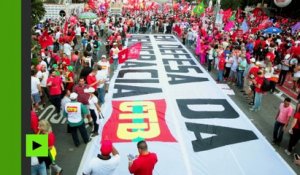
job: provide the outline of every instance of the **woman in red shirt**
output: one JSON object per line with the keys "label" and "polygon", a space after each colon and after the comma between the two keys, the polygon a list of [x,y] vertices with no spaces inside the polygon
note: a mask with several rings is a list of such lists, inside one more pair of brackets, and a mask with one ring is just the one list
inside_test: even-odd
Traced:
{"label": "woman in red shirt", "polygon": [[93,70],[87,77],[87,85],[88,83],[89,87],[93,87],[94,89],[98,89],[97,88],[99,81],[98,82],[96,78],[97,70],[98,69],[93,69]]}
{"label": "woman in red shirt", "polygon": [[50,70],[49,75],[50,75],[48,79],[47,80],[47,85],[49,89],[49,101],[55,106],[57,114],[60,115],[61,99],[61,95],[63,90],[64,92],[64,88],[62,80],[60,76],[56,74],[55,70]]}
{"label": "woman in red shirt", "polygon": [[65,79],[66,85],[66,89],[71,91],[71,93],[74,85],[74,79],[73,66],[67,66],[67,71],[65,73]]}

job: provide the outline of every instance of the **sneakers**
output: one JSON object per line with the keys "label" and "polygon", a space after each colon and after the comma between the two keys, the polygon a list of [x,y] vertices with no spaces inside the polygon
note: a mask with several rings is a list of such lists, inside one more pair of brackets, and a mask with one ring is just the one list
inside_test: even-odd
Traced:
{"label": "sneakers", "polygon": [[285,149],[285,153],[289,156],[291,155],[291,151],[290,153],[287,149]]}
{"label": "sneakers", "polygon": [[256,109],[252,107],[253,108],[249,108],[250,112],[251,111],[257,112],[257,109]]}
{"label": "sneakers", "polygon": [[91,134],[91,137],[94,137],[100,135],[98,133],[94,132]]}
{"label": "sneakers", "polygon": [[92,140],[92,138],[88,138],[90,139],[86,142],[84,143],[87,144]]}
{"label": "sneakers", "polygon": [[91,122],[88,122],[88,125],[91,127],[93,127],[93,121],[89,121]]}

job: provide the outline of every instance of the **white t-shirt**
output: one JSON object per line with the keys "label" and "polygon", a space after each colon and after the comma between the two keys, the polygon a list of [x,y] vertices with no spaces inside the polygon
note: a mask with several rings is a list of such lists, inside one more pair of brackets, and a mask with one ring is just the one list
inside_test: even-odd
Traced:
{"label": "white t-shirt", "polygon": [[[98,80],[102,81],[106,79],[107,77],[107,75],[106,70],[98,70],[96,75],[96,79],[98,82]],[[104,83],[100,83],[102,84],[99,84],[97,88],[102,88],[104,85]]]}
{"label": "white t-shirt", "polygon": [[63,47],[64,49],[64,53],[69,56],[71,55],[72,48],[70,44],[66,43],[65,43]]}
{"label": "white t-shirt", "polygon": [[113,156],[108,160],[103,160],[97,157],[91,159],[90,161],[84,169],[83,172],[84,174],[95,175],[112,175],[119,164],[120,160],[120,156],[117,154],[118,155]]}
{"label": "white t-shirt", "polygon": [[94,95],[93,95],[89,98],[88,102],[89,100],[89,106],[88,104],[89,109],[96,110],[97,110],[95,103],[98,103],[98,98]]}
{"label": "white t-shirt", "polygon": [[36,76],[38,79],[42,79],[43,75],[41,71],[38,71],[36,75]]}
{"label": "white t-shirt", "polygon": [[119,50],[117,46],[116,48],[111,48],[113,59],[117,59],[118,57]]}
{"label": "white t-shirt", "polygon": [[72,101],[70,99],[68,96],[64,96],[62,100],[61,101],[61,111],[64,111],[65,107],[66,104]]}
{"label": "white t-shirt", "polygon": [[109,61],[104,62],[100,60],[97,64],[101,66],[101,70],[105,70],[107,75],[106,76],[110,75],[109,74],[109,71],[110,65]]}
{"label": "white t-shirt", "polygon": [[60,38],[61,32],[56,32],[55,36],[55,40],[58,40]]}
{"label": "white t-shirt", "polygon": [[76,37],[77,36],[81,36],[81,29],[78,25],[78,27],[76,27],[75,32]]}
{"label": "white t-shirt", "polygon": [[41,83],[41,87],[47,87],[47,86],[46,83],[47,85],[47,80],[49,76],[49,72],[47,71],[43,72],[42,73],[42,78]]}
{"label": "white t-shirt", "polygon": [[34,94],[39,93],[38,85],[40,85],[40,80],[36,77],[31,76],[31,94]]}
{"label": "white t-shirt", "polygon": [[89,67],[92,67],[92,63],[91,60],[92,62],[92,57],[89,56],[84,58],[84,62],[88,62],[89,63]]}
{"label": "white t-shirt", "polygon": [[31,157],[31,166],[39,165],[39,162],[37,157]]}

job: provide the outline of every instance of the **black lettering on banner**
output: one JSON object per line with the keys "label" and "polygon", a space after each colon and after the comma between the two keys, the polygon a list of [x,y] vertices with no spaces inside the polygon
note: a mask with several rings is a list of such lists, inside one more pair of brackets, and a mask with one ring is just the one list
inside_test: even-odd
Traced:
{"label": "black lettering on banner", "polygon": [[141,50],[140,54],[143,55],[154,55],[154,51],[152,50]]}
{"label": "black lettering on banner", "polygon": [[134,69],[131,69],[127,70],[120,70],[118,74],[118,78],[124,78],[124,75],[128,73],[150,73],[152,79],[153,78],[158,78],[158,71],[153,69],[145,69],[147,70],[141,69],[136,70]]}
{"label": "black lettering on banner", "polygon": [[183,84],[188,83],[199,82],[210,81],[206,78],[198,77],[189,76],[181,75],[171,74],[167,74],[168,77],[172,79],[170,81],[169,79],[169,84],[173,85],[176,84]]}
{"label": "black lettering on banner", "polygon": [[154,55],[148,55],[140,54],[140,56],[138,60],[147,61],[152,61],[156,60],[156,56]]}
{"label": "black lettering on banner", "polygon": [[128,39],[128,43],[129,43],[133,42],[131,43],[141,42],[150,43],[148,44],[152,43],[150,41],[150,37],[148,36],[132,36],[132,37]]}
{"label": "black lettering on banner", "polygon": [[174,56],[174,58],[192,58],[190,54],[177,54],[172,56]]}
{"label": "black lettering on banner", "polygon": [[178,66],[178,70],[176,70],[170,69],[172,68],[168,65],[165,65],[165,70],[169,73],[189,73],[189,69],[193,69],[198,73],[203,73],[199,67],[195,66]]}
{"label": "black lettering on banner", "polygon": [[[177,99],[177,104],[180,110],[182,116],[189,119],[197,119],[216,118],[231,118],[231,119],[240,117],[239,116],[239,115],[235,110],[228,102],[226,99]],[[191,110],[188,106],[191,105],[220,105],[225,109],[222,111],[197,111]]]}
{"label": "black lettering on banner", "polygon": [[159,80],[157,79],[116,79],[116,81],[114,82],[119,83],[159,83]]}
{"label": "black lettering on banner", "polygon": [[177,49],[179,50],[173,49],[159,49],[162,55],[171,54],[187,54],[188,52],[184,49]]}
{"label": "black lettering on banner", "polygon": [[160,88],[146,87],[138,86],[120,85],[118,85],[118,84],[114,86],[114,89],[117,89],[117,92],[113,94],[113,98],[129,97],[132,96],[144,95],[148,94],[161,93],[162,91],[162,89]]}
{"label": "black lettering on banner", "polygon": [[127,46],[129,46],[129,47],[134,44],[138,43],[142,43],[142,49],[144,49],[143,46],[148,44],[149,46],[149,41],[141,39],[137,39],[139,40],[129,41],[128,40]]}
{"label": "black lettering on banner", "polygon": [[161,49],[181,49],[184,48],[180,45],[176,45],[162,44],[158,44],[158,47]]}
{"label": "black lettering on banner", "polygon": [[151,45],[149,45],[142,43],[142,50],[148,49],[153,50],[153,46]]}
{"label": "black lettering on banner", "polygon": [[[185,123],[188,130],[193,132],[197,140],[193,140],[192,143],[193,148],[194,152],[197,152],[209,150],[229,145],[245,142],[258,139],[258,138],[253,131],[248,130],[219,126],[202,124],[192,123],[186,122],[188,123]],[[202,138],[200,133],[204,133],[213,134],[214,136],[207,138]]]}
{"label": "black lettering on banner", "polygon": [[154,35],[155,40],[158,41],[176,41],[174,37],[172,36],[166,36],[158,35]]}
{"label": "black lettering on banner", "polygon": [[123,69],[126,68],[131,68],[142,67],[146,67],[155,66],[158,64],[152,63],[142,62],[138,62],[126,61],[124,65],[120,67]]}
{"label": "black lettering on banner", "polygon": [[[169,62],[173,61],[171,62],[175,62],[179,65],[183,65],[183,62],[189,62],[190,65],[196,65],[194,61],[190,59],[190,60],[176,59],[163,59],[163,64],[169,64]],[[187,66],[186,64],[185,66]]]}
{"label": "black lettering on banner", "polygon": [[188,59],[193,58],[189,55],[191,54],[174,54],[176,55],[171,54],[169,55],[168,53],[167,55],[163,55],[163,59],[172,59],[176,58],[181,59]]}

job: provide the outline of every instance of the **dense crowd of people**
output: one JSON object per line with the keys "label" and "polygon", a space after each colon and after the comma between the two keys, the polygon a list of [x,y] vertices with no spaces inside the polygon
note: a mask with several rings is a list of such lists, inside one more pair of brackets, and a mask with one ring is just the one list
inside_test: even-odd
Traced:
{"label": "dense crowd of people", "polygon": [[[175,13],[171,15],[162,12],[152,11],[147,14],[143,12],[129,13],[124,11],[119,15],[110,15],[106,13],[100,13],[97,19],[89,20],[80,20],[77,13],[66,19],[48,19],[43,23],[37,25],[33,28],[32,43],[31,89],[32,101],[32,127],[35,134],[48,134],[50,140],[49,150],[54,149],[55,137],[50,125],[47,121],[38,121],[36,113],[43,109],[49,101],[55,107],[56,113],[67,118],[68,124],[67,131],[71,133],[75,146],[79,147],[80,143],[77,133],[78,129],[85,143],[90,141],[89,135],[85,127],[85,118],[92,129],[92,137],[99,135],[100,129],[99,124],[103,116],[101,112],[101,106],[105,105],[105,95],[107,91],[110,78],[118,66],[118,53],[127,46],[127,38],[134,34],[146,34],[155,33],[176,35],[188,48],[194,50],[199,62],[206,67],[208,72],[217,72],[217,82],[236,86],[243,94],[251,106],[250,110],[256,112],[261,110],[263,94],[275,92],[276,86],[283,86],[288,75],[293,77],[293,90],[299,93],[300,75],[300,30],[292,31],[290,27],[294,23],[286,19],[279,17],[270,18],[261,12],[256,15],[252,13],[238,12],[237,19],[232,27],[226,27],[230,20],[225,18],[221,24],[215,23],[215,15],[207,12],[200,16],[192,16],[187,13]],[[286,98],[279,108],[274,128],[273,143],[280,144],[283,136],[283,131],[289,131],[291,137],[286,153],[290,154],[300,138],[299,106],[294,109],[290,106],[291,99]],[[32,165],[37,171],[53,166],[58,175],[63,171],[49,155],[49,160],[34,159]],[[117,150],[109,143],[105,143],[106,147],[109,151],[104,151],[98,156],[102,161],[110,159],[111,152],[113,156],[112,164],[117,166],[119,158]],[[272,26],[280,27],[283,32],[271,33],[263,32],[263,29]],[[137,144],[141,155],[148,154],[146,142]],[[131,156],[128,169],[132,173],[139,171]],[[89,174],[98,160],[92,160],[90,167],[86,167],[84,173]],[[152,170],[157,160],[156,155],[151,154],[151,160],[153,164]],[[257,24],[263,24],[261,31],[257,29]],[[242,23],[247,22],[247,28],[242,29]],[[96,172],[103,172],[99,168]],[[292,123],[288,121],[292,118]]]}

